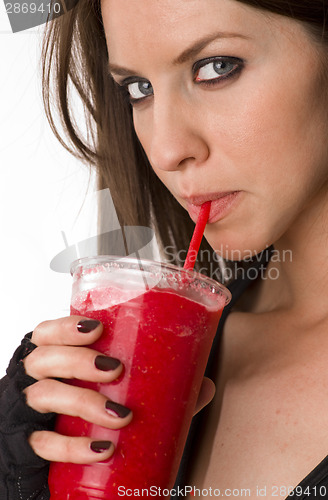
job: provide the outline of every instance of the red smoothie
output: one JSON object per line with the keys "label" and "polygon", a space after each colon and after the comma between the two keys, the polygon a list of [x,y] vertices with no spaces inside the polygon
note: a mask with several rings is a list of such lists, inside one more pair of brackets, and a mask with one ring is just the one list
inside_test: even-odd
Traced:
{"label": "red smoothie", "polygon": [[124,365],[124,374],[115,382],[108,385],[76,381],[72,383],[99,391],[110,399],[127,407],[133,411],[133,420],[128,426],[120,430],[112,430],[91,424],[81,419],[62,415],[57,418],[56,432],[72,436],[91,436],[96,440],[111,440],[116,446],[114,454],[108,461],[90,465],[55,463],[51,465],[49,480],[51,500],[117,499],[136,490],[155,488],[173,488],[211,346],[223,308],[227,301],[227,295],[214,293],[208,289],[190,291],[187,284],[177,289],[155,287],[129,298],[129,292],[113,287],[103,287],[83,291],[73,297],[71,313],[97,319],[104,324],[104,332],[101,338],[91,347],[107,355],[120,359]]}

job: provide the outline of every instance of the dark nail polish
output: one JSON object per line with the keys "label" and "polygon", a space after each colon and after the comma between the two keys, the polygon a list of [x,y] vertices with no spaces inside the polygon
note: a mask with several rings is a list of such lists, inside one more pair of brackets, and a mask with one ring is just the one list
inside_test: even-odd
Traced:
{"label": "dark nail polish", "polygon": [[82,320],[77,324],[77,328],[80,334],[81,333],[89,333],[93,330],[96,329],[97,326],[99,326],[100,322],[96,320]]}
{"label": "dark nail polish", "polygon": [[90,446],[92,451],[96,453],[101,453],[106,451],[111,447],[112,443],[109,441],[93,441]]}
{"label": "dark nail polish", "polygon": [[120,365],[120,361],[118,359],[109,357],[102,355],[98,355],[95,359],[95,365],[97,369],[104,371],[111,371],[116,369]]}
{"label": "dark nail polish", "polygon": [[116,417],[123,418],[127,416],[131,413],[131,410],[130,410],[124,406],[114,402],[108,400],[105,405],[107,412]]}

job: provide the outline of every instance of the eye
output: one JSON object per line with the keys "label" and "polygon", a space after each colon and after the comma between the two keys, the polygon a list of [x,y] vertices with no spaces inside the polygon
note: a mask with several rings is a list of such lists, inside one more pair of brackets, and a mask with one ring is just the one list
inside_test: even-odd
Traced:
{"label": "eye", "polygon": [[198,62],[194,65],[193,70],[195,74],[195,82],[200,83],[214,83],[221,80],[229,78],[235,75],[241,71],[243,67],[243,62],[241,59],[232,57],[219,57],[210,59],[203,60]]}
{"label": "eye", "polygon": [[124,83],[124,87],[125,87],[130,97],[130,101],[133,103],[153,94],[153,90],[152,86],[150,82],[146,80],[139,80],[130,83],[126,82]]}

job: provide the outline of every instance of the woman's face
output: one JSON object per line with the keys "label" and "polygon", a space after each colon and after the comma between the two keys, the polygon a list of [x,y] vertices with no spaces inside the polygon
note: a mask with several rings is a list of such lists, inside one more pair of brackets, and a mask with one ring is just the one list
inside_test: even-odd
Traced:
{"label": "woman's face", "polygon": [[155,172],[195,221],[203,201],[213,200],[209,222],[205,234],[212,247],[228,258],[230,250],[241,250],[241,257],[250,250],[258,252],[279,239],[294,224],[309,213],[318,198],[318,191],[328,180],[328,131],[326,87],[322,74],[320,50],[301,25],[290,19],[258,10],[232,0],[102,0],[102,11],[108,46],[111,73],[118,84],[125,86],[131,95],[135,130]]}

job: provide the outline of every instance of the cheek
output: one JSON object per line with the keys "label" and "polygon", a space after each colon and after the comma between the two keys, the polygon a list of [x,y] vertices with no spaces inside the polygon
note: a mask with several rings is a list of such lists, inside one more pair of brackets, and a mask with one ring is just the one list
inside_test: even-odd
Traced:
{"label": "cheek", "polygon": [[316,182],[327,174],[327,153],[328,121],[324,103],[322,85],[319,90],[316,78],[295,86],[293,77],[273,83],[271,77],[259,89],[255,82],[249,82],[249,90],[246,85],[239,97],[218,107],[212,101],[211,114],[207,126],[211,131],[212,151],[216,149],[222,164],[228,166],[225,173],[228,177],[233,175],[238,177],[252,189],[259,185],[266,191],[265,186],[278,192],[284,191],[288,188],[300,190],[302,182],[312,180]]}
{"label": "cheek", "polygon": [[318,91],[313,81],[302,87],[296,93],[292,85],[288,90],[285,85],[277,86],[269,92],[259,91],[252,94],[252,98],[239,100],[238,105],[230,115],[225,112],[224,119],[219,119],[212,113],[210,122],[212,143],[217,149],[222,167],[216,177],[218,184],[223,177],[235,180],[237,187],[246,191],[245,202],[235,215],[215,227],[209,227],[205,233],[209,243],[227,258],[231,258],[232,250],[259,252],[279,239],[289,228],[310,202],[315,199],[319,189],[328,182],[328,120],[325,108],[322,89]]}
{"label": "cheek", "polygon": [[149,154],[152,138],[152,118],[148,110],[145,112],[141,112],[141,113],[133,111],[133,124],[135,132],[148,158],[149,158]]}

